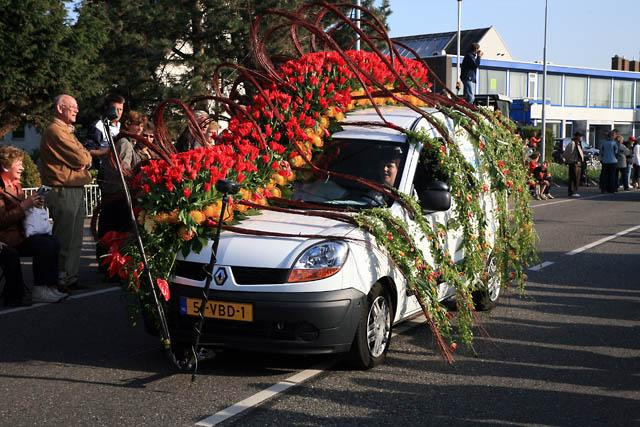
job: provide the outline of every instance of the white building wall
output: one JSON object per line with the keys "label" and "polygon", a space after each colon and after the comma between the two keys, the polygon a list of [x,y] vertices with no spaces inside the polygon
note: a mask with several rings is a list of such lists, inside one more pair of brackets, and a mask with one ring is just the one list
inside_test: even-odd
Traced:
{"label": "white building wall", "polygon": [[507,60],[511,60],[513,59],[504,41],[494,27],[491,27],[479,42],[481,51],[482,50],[484,59]]}
{"label": "white building wall", "polygon": [[0,145],[11,145],[21,149],[29,153],[39,149],[40,142],[41,136],[37,129],[31,125],[26,125],[24,131],[24,137],[16,137],[13,135],[17,132],[10,132],[0,139]]}

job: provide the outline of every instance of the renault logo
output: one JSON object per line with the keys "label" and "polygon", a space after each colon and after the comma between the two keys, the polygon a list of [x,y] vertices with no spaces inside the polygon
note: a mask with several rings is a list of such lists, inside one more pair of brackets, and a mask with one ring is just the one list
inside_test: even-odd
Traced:
{"label": "renault logo", "polygon": [[215,283],[219,286],[222,286],[225,282],[227,279],[227,275],[226,271],[224,267],[219,267],[214,276]]}

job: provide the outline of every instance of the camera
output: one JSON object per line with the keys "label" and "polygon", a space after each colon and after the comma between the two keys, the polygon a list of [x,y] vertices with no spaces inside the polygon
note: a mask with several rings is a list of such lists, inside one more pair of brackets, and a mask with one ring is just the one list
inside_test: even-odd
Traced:
{"label": "camera", "polygon": [[36,194],[39,195],[43,196],[47,194],[47,193],[51,191],[51,187],[45,186],[43,185],[37,189]]}

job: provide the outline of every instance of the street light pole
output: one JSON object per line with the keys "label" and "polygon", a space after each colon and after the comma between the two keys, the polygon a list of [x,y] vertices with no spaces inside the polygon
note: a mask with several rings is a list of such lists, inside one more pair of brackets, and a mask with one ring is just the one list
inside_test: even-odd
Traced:
{"label": "street light pole", "polygon": [[461,47],[461,20],[462,4],[462,0],[457,0],[458,8],[458,16],[457,39],[457,77],[455,86],[456,88],[456,93],[459,94],[459,81],[461,81],[460,74],[461,70],[460,57],[461,51],[460,53]]}
{"label": "street light pole", "polygon": [[546,88],[547,66],[546,52],[547,50],[547,33],[548,11],[548,0],[545,0],[545,13],[544,34],[543,57],[543,75],[542,102],[542,113],[541,146],[541,161],[545,160],[546,132]]}
{"label": "street light pole", "polygon": [[[359,30],[361,27],[361,22],[360,24],[361,16],[361,10],[359,9],[361,6],[361,0],[356,0],[356,4],[357,8],[355,10],[355,15],[356,25]],[[361,51],[360,42],[360,37],[359,33],[357,34],[356,35],[356,43],[355,48],[357,51]]]}

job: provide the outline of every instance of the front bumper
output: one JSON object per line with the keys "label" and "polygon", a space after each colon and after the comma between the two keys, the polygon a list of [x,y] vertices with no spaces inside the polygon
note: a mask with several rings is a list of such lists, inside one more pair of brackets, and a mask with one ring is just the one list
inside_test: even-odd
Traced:
{"label": "front bumper", "polygon": [[[210,290],[209,299],[240,303],[249,303],[253,305],[253,322],[214,319],[206,318],[201,341],[202,346],[214,348],[230,348],[277,353],[304,354],[324,354],[345,352],[349,350],[359,321],[366,304],[366,295],[355,289],[334,291],[301,293],[277,292],[245,292]],[[192,343],[194,335],[193,326],[198,317],[180,314],[180,301],[182,297],[201,298],[202,288],[176,284],[172,284],[168,315],[169,324],[172,340],[179,343]]]}

